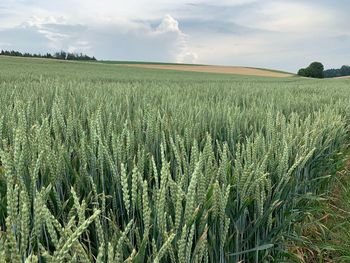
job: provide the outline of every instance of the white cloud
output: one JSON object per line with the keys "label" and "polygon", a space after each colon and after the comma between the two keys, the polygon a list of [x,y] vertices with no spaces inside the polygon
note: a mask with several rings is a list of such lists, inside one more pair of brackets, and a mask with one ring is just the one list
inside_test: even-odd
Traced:
{"label": "white cloud", "polygon": [[70,44],[67,49],[68,52],[75,53],[89,53],[91,51],[92,47],[88,41],[79,41],[79,40],[75,42]]}
{"label": "white cloud", "polygon": [[[97,23],[81,25],[72,23],[66,16],[48,16],[44,17],[34,16],[17,26],[0,31],[0,36],[12,45],[8,48],[17,49],[23,52],[37,52],[40,48],[42,53],[49,52],[54,52],[60,50],[66,50],[70,52],[81,52],[90,54],[102,59],[136,60],[173,62],[173,61],[193,63],[197,57],[189,48],[186,34],[181,31],[178,21],[170,15],[165,15],[162,19],[156,26],[152,26],[150,22],[135,21],[124,19],[106,19]],[[26,31],[26,37],[27,41],[19,41],[18,33]],[[27,45],[28,42],[33,43],[41,43],[31,51],[31,44]]]}
{"label": "white cloud", "polygon": [[159,25],[156,29],[157,34],[158,33],[175,32],[179,34],[182,34],[181,30],[179,28],[179,23],[171,16],[167,14],[163,19]]}
{"label": "white cloud", "polygon": [[175,61],[178,63],[194,63],[198,60],[198,55],[194,52],[189,49],[187,35],[182,32],[179,27],[179,22],[169,15],[166,15],[161,22],[154,32],[157,34],[165,34],[170,32],[176,34],[176,39],[174,45],[175,50],[177,50],[177,54],[175,57]]}
{"label": "white cloud", "polygon": [[197,53],[190,51],[189,51],[186,49],[185,49],[177,56],[176,61],[178,63],[188,63],[186,64],[196,63],[198,61],[198,57]]}

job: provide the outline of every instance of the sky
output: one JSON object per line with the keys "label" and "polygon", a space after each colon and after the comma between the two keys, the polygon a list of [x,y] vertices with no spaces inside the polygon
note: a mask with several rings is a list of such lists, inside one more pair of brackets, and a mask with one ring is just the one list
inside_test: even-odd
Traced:
{"label": "sky", "polygon": [[0,0],[0,49],[34,53],[53,53],[60,50],[85,53],[98,59],[109,60],[150,61],[262,67],[294,72],[314,61],[321,61],[326,68],[336,68],[350,64],[350,0],[200,0],[130,0],[124,1],[112,0]]}

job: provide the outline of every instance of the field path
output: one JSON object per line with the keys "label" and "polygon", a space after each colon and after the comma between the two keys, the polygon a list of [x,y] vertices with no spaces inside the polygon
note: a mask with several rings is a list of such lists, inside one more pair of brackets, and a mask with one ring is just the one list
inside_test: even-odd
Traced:
{"label": "field path", "polygon": [[335,79],[349,79],[350,77],[350,76],[343,76],[339,77],[335,77]]}
{"label": "field path", "polygon": [[290,77],[294,75],[292,74],[272,71],[261,69],[250,68],[246,67],[226,66],[221,66],[193,65],[173,65],[151,64],[121,64],[117,66],[121,66],[133,67],[144,68],[155,69],[172,70],[187,71],[194,72],[217,73],[228,74],[249,75],[253,76],[276,77]]}

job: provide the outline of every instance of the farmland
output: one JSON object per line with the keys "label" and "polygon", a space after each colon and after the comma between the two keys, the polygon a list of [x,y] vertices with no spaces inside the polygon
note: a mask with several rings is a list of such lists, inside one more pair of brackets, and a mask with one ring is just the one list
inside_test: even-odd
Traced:
{"label": "farmland", "polygon": [[335,173],[337,159],[348,142],[350,118],[350,79],[312,80],[294,77],[277,78],[162,70],[104,64],[0,57],[0,262],[37,262],[113,262],[258,262],[287,261],[291,257],[290,242],[296,236],[295,224],[300,223],[311,199],[328,192]]}
{"label": "farmland", "polygon": [[275,77],[292,77],[293,75],[288,73],[269,70],[263,69],[243,67],[221,66],[196,65],[185,65],[177,64],[179,65],[155,64],[139,64],[136,63],[132,64],[118,64],[122,66],[145,68],[155,69],[170,70],[174,70],[194,72],[211,73],[230,74],[247,75],[252,76]]}

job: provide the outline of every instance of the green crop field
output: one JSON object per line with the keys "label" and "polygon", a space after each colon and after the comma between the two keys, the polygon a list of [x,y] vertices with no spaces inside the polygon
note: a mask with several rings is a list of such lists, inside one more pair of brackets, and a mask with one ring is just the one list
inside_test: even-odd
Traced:
{"label": "green crop field", "polygon": [[329,192],[338,157],[348,141],[350,118],[350,79],[316,80],[297,78],[271,78],[172,71],[124,67],[106,64],[0,57],[0,262],[170,262],[174,263],[227,262],[289,262],[293,253],[290,245],[297,237],[295,225],[303,219],[309,200]]}

